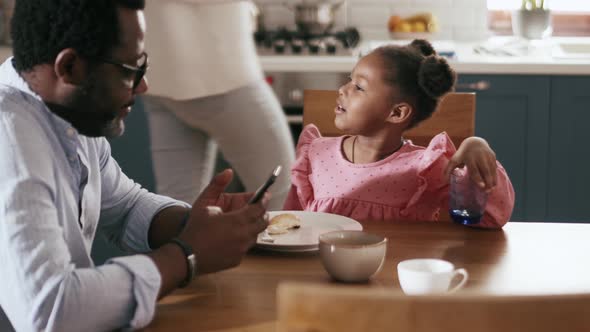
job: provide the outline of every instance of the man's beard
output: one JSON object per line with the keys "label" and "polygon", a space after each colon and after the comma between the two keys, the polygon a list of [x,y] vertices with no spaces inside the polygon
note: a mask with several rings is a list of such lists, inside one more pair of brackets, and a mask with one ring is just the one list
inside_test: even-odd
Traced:
{"label": "man's beard", "polygon": [[96,98],[96,96],[106,94],[100,94],[96,86],[92,82],[96,82],[95,77],[89,77],[89,79],[62,104],[58,104],[46,102],[46,104],[52,112],[70,123],[80,134],[91,137],[105,137],[109,138],[121,136],[124,130],[123,125],[118,117],[118,110],[117,106],[100,108],[100,105],[108,104],[105,99]]}

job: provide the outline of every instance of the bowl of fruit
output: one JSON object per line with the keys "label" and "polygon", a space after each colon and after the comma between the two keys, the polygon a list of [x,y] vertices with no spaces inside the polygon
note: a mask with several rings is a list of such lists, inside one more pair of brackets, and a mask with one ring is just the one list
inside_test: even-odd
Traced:
{"label": "bowl of fruit", "polygon": [[391,38],[401,40],[423,39],[427,39],[431,38],[432,34],[438,30],[436,19],[431,13],[420,13],[406,17],[402,17],[398,15],[391,15],[388,21],[388,28]]}

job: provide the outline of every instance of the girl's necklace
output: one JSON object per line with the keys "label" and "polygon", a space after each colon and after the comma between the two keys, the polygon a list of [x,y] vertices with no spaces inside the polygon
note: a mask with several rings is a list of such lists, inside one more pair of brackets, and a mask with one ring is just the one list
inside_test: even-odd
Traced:
{"label": "girl's necklace", "polygon": [[[352,147],[351,162],[354,163],[355,163],[355,144],[358,137],[358,136],[355,135],[352,142]],[[388,152],[387,156],[392,154],[398,151],[403,145],[403,139],[402,139],[399,146],[395,149],[389,153]]]}

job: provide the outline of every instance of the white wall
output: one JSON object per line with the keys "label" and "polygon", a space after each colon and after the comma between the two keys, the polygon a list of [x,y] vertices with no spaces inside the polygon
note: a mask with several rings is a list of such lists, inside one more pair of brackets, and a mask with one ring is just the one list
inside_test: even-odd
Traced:
{"label": "white wall", "polygon": [[[439,32],[432,36],[433,39],[477,40],[487,37],[487,15],[486,0],[346,0],[344,5],[337,11],[335,29],[347,26],[352,26],[359,29],[364,39],[388,39],[387,22],[390,15],[408,16],[420,12],[432,12],[437,18],[439,25]],[[272,29],[282,26],[287,26],[290,30],[295,28],[293,12],[283,5],[284,1],[291,4],[298,3],[304,0],[254,0],[264,12],[266,27]],[[338,2],[338,0],[322,0],[332,3]]]}

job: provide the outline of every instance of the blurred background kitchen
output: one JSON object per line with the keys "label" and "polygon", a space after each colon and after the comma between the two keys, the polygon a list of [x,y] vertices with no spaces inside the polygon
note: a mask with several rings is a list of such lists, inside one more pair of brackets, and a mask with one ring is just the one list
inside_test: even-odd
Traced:
{"label": "blurred background kitchen", "polygon": [[[512,220],[561,221],[583,222],[590,220],[590,207],[587,190],[590,186],[590,159],[587,146],[590,137],[590,1],[570,0],[350,0],[256,0],[252,7],[252,34],[267,80],[277,95],[290,121],[290,128],[296,140],[301,127],[304,89],[337,89],[346,79],[359,56],[380,45],[388,43],[404,43],[414,38],[430,39],[441,55],[448,57],[459,75],[457,90],[477,93],[476,134],[488,140],[513,181],[517,196]],[[153,173],[150,162],[149,138],[143,106],[139,102],[128,119],[126,135],[111,142],[114,156],[129,175],[150,190],[154,189]],[[10,55],[10,42],[7,34],[13,1],[1,0],[0,56],[4,59]]]}

